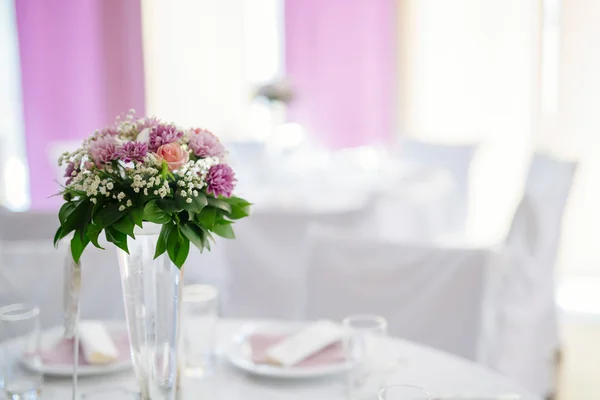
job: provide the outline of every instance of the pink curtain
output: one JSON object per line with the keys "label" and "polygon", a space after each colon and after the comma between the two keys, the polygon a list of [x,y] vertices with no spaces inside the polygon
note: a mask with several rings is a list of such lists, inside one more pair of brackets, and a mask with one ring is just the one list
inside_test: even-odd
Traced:
{"label": "pink curtain", "polygon": [[22,75],[23,103],[32,208],[53,208],[59,204],[59,198],[47,198],[60,189],[56,182],[56,165],[49,152],[54,143],[83,139],[95,130],[114,121],[115,116],[134,108],[140,116],[144,114],[143,59],[142,50],[140,0],[17,0],[16,5]]}
{"label": "pink curtain", "polygon": [[286,73],[296,91],[296,98],[290,109],[290,120],[301,123],[314,135],[333,148],[386,142],[391,139],[395,125],[394,117],[396,82],[396,0],[285,0],[285,57]]}

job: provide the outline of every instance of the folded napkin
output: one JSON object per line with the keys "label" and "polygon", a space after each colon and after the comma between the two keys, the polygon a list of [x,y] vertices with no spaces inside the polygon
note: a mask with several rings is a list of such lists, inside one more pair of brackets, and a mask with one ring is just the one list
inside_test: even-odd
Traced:
{"label": "folded napkin", "polygon": [[[62,338],[49,348],[42,350],[41,354],[42,362],[48,365],[73,365],[74,361],[74,339],[68,339]],[[120,332],[111,334],[112,339],[118,351],[118,355],[117,362],[124,362],[130,360],[129,340],[126,332]],[[80,342],[79,357],[79,365],[93,365],[85,359],[83,350]]]}
{"label": "folded napkin", "polygon": [[[314,367],[340,363],[346,361],[342,342],[338,341],[322,349],[296,364],[292,367]],[[280,335],[256,333],[249,336],[249,341],[252,353],[252,361],[256,364],[272,364],[267,360],[266,353],[267,349],[274,345],[279,343],[288,337],[287,335]]]}

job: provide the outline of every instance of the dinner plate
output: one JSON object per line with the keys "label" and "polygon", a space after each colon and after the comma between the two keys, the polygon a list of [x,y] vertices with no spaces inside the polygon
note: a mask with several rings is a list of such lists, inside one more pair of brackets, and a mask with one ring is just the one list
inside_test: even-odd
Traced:
{"label": "dinner plate", "polygon": [[250,335],[255,334],[281,335],[282,334],[289,335],[298,331],[302,327],[285,327],[274,325],[264,324],[246,327],[236,334],[227,352],[227,358],[232,365],[250,374],[273,378],[294,379],[303,379],[323,377],[344,372],[352,368],[353,364],[350,362],[344,362],[321,366],[291,367],[287,367],[265,364],[258,364],[253,362],[249,340]]}
{"label": "dinner plate", "polygon": [[[91,376],[108,374],[120,372],[130,369],[132,365],[128,350],[126,354],[122,354],[121,360],[109,364],[99,365],[80,365],[78,368],[78,376]],[[26,359],[22,361],[28,368],[51,376],[66,377],[73,375],[73,368],[72,361],[61,363],[44,363],[40,364],[28,362]],[[58,326],[44,331],[41,334],[42,353],[52,348],[55,344],[61,340],[64,330],[62,326]],[[125,322],[107,321],[103,321],[104,324],[113,338],[118,337],[125,337],[127,334],[127,328]],[[80,350],[79,355],[81,361],[83,355]],[[126,350],[120,349],[121,353]]]}

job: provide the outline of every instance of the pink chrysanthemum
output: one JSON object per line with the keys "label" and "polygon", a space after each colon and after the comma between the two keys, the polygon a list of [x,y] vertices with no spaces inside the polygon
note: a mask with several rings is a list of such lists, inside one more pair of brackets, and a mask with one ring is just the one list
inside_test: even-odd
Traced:
{"label": "pink chrysanthemum", "polygon": [[121,160],[127,163],[134,161],[139,162],[143,162],[147,154],[148,150],[147,144],[138,142],[126,142],[118,151],[118,155]]}
{"label": "pink chrysanthemum", "polygon": [[231,167],[225,164],[220,164],[211,167],[206,178],[207,184],[207,193],[212,194],[216,197],[222,195],[226,197],[230,197],[235,186],[236,181],[234,173]]}
{"label": "pink chrysanthemum", "polygon": [[140,133],[143,130],[147,128],[153,128],[159,125],[159,120],[155,117],[146,117],[138,120],[136,124],[137,129]]}
{"label": "pink chrysanthemum", "polygon": [[73,162],[69,162],[67,165],[67,166],[64,177],[67,177],[66,185],[69,185],[73,179],[73,177],[72,173],[77,171]]}
{"label": "pink chrysanthemum", "polygon": [[225,156],[226,152],[225,148],[216,136],[207,130],[202,130],[194,130],[195,134],[191,135],[188,145],[197,157],[203,158],[210,157],[217,157],[221,158]]}
{"label": "pink chrysanthemum", "polygon": [[100,167],[104,164],[109,164],[114,160],[118,159],[119,146],[112,138],[108,137],[102,137],[97,140],[92,142],[90,146],[89,152],[90,156],[96,165]]}
{"label": "pink chrysanthemum", "polygon": [[151,129],[150,135],[149,144],[149,149],[154,152],[161,146],[167,144],[177,141],[183,137],[183,132],[178,130],[175,126],[171,125],[164,125],[160,124]]}

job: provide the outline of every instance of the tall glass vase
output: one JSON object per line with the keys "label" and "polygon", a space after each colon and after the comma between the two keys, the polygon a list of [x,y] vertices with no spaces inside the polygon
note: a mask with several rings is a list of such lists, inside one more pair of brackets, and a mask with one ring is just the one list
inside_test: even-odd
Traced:
{"label": "tall glass vase", "polygon": [[119,260],[126,315],[133,365],[140,388],[140,400],[172,400],[176,399],[177,381],[177,351],[179,324],[179,305],[182,276],[179,269],[171,262],[166,253],[154,260],[154,256],[161,227],[160,225],[145,223],[144,229],[135,231],[135,240],[130,239],[128,244],[129,254],[119,249]]}

